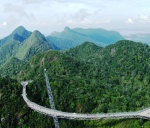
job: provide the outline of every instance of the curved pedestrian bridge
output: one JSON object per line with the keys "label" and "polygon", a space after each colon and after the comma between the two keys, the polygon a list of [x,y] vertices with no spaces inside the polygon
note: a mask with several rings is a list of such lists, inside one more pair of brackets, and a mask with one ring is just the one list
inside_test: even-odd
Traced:
{"label": "curved pedestrian bridge", "polygon": [[135,118],[150,119],[150,108],[147,108],[140,111],[132,112],[126,112],[110,113],[105,113],[89,114],[84,114],[76,113],[64,112],[57,110],[44,107],[35,103],[31,101],[27,98],[26,89],[27,84],[28,86],[28,82],[26,81],[25,81],[21,82],[21,83],[23,87],[23,93],[22,95],[24,100],[28,106],[29,107],[34,110],[38,112],[49,116],[61,118],[73,119],[84,120],[93,120],[106,119],[111,118],[109,119],[118,118]]}

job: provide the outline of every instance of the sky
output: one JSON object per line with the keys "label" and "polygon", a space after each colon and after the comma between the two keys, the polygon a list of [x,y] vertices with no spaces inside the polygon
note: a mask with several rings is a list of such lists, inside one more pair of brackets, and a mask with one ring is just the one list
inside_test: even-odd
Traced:
{"label": "sky", "polygon": [[114,30],[119,32],[123,35],[126,35],[136,33],[150,33],[150,0],[1,0],[0,9],[0,38],[4,37],[11,33],[16,27],[20,26],[24,26],[27,30],[31,31],[38,30],[45,35],[50,35],[54,31],[62,31],[67,26],[71,28],[81,27],[82,28],[103,28],[107,30]]}

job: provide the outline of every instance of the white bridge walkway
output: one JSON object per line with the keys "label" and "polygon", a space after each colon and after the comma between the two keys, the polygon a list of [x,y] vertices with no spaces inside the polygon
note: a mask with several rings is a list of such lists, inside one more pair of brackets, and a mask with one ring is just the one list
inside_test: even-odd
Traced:
{"label": "white bridge walkway", "polygon": [[57,110],[47,108],[39,105],[31,101],[27,98],[26,89],[27,84],[28,86],[28,82],[26,81],[22,82],[21,83],[23,87],[23,93],[22,95],[24,100],[30,108],[38,112],[49,116],[61,118],[73,119],[84,120],[95,120],[111,118],[111,119],[116,118],[135,118],[150,119],[150,108],[147,108],[140,111],[132,112],[125,112],[113,113],[109,113],[103,114],[105,113],[95,114],[86,114],[74,113],[64,112]]}

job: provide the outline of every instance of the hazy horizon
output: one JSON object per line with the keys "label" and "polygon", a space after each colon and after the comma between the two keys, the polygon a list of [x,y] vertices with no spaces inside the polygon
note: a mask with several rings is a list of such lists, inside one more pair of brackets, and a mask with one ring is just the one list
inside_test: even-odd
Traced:
{"label": "hazy horizon", "polygon": [[14,29],[21,25],[25,27],[27,30],[31,31],[38,30],[45,35],[49,35],[52,31],[62,31],[67,26],[72,29],[77,27],[84,28],[102,28],[107,30],[111,30],[118,31],[121,35],[125,35],[137,33],[150,33],[150,9],[149,7],[150,1],[146,0],[140,1],[142,0],[133,0],[132,2],[129,0],[112,0],[114,1],[106,0],[96,0],[92,1],[86,0],[71,0],[73,1],[65,0],[20,0],[19,2],[16,0],[7,0],[1,1],[0,8],[1,15],[0,16],[0,30],[1,28],[0,38],[4,37],[11,33]]}

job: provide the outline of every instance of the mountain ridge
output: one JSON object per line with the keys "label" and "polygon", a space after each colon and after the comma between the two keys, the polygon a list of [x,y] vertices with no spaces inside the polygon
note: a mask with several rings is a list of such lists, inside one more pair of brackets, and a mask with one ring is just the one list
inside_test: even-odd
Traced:
{"label": "mountain ridge", "polygon": [[[110,31],[100,28],[96,29],[92,28],[86,29],[80,28],[76,28],[72,29],[66,26],[62,32],[52,32],[52,34],[48,36],[45,37],[49,45],[55,49],[56,50],[64,50],[80,45],[84,42],[88,41],[89,42],[94,42],[96,45],[101,46],[106,46],[106,45],[114,43],[119,40],[124,39],[119,33],[114,31]],[[10,35],[0,40],[0,47],[1,47],[6,44],[4,43],[11,42],[12,40],[12,39],[21,43],[22,43],[27,39],[29,38],[32,33],[33,32],[31,32],[27,30],[22,26],[18,26]],[[109,38],[111,39],[106,39]]]}
{"label": "mountain ridge", "polygon": [[[99,29],[101,28],[97,29],[91,28],[87,29],[79,28],[70,29],[69,27],[65,27],[63,31],[61,32],[55,32],[51,34],[52,35],[46,37],[46,38],[50,38],[50,36],[57,38],[63,38],[61,39],[66,40],[67,44],[71,46],[69,48],[76,47],[74,46],[80,45],[84,42],[88,41],[89,42],[94,42],[96,45],[101,46],[105,46],[109,44],[115,43],[117,41],[125,39],[119,34],[119,32],[112,31],[108,31],[104,29]],[[62,47],[66,49],[69,49],[68,48],[68,46],[65,47],[65,46]],[[54,45],[57,45],[57,40],[55,43],[54,41]],[[58,45],[57,47],[59,47]]]}
{"label": "mountain ridge", "polygon": [[51,49],[51,48],[48,44],[45,38],[39,31],[35,30],[30,36],[28,39],[26,39],[22,46],[21,46],[16,54],[16,57],[20,59],[20,60],[27,59],[28,59],[35,54],[39,53],[43,51],[43,52],[47,50]]}
{"label": "mountain ridge", "polygon": [[10,58],[15,57],[16,57],[21,60],[28,59],[32,56],[38,53],[43,52],[46,50],[51,49],[50,45],[48,45],[47,40],[46,42],[45,36],[38,31],[31,32],[27,30],[22,26],[20,26],[16,28],[11,34],[4,38],[0,40],[0,67],[7,62]]}

